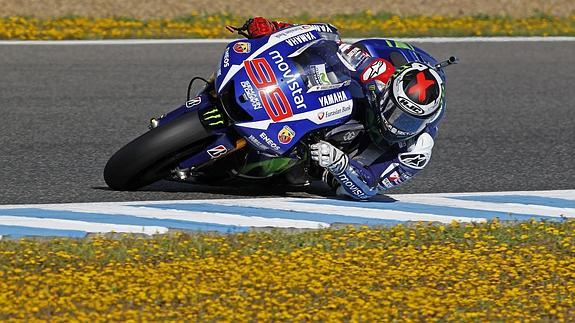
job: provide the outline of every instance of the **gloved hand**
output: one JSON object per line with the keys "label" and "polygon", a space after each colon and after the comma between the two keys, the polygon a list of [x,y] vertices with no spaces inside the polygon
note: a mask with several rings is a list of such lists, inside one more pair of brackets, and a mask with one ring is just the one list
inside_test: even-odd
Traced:
{"label": "gloved hand", "polygon": [[317,161],[320,166],[326,168],[335,175],[339,175],[345,171],[348,165],[349,161],[349,157],[342,151],[335,147],[331,144],[327,142],[323,141],[319,141],[318,143],[310,145],[311,159]]}
{"label": "gloved hand", "polygon": [[257,38],[271,34],[277,30],[276,26],[270,21],[262,17],[255,17],[248,20],[244,25],[245,30],[247,30],[249,38]]}

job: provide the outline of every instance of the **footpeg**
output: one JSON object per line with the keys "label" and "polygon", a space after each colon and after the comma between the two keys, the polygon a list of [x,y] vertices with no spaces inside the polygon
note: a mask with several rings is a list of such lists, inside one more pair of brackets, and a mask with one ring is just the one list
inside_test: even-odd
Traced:
{"label": "footpeg", "polygon": [[150,120],[149,129],[153,129],[157,127],[159,124],[159,120],[155,118],[151,118]]}
{"label": "footpeg", "polygon": [[190,169],[181,169],[177,168],[174,172],[174,176],[178,179],[183,181],[187,179],[188,178],[190,173]]}

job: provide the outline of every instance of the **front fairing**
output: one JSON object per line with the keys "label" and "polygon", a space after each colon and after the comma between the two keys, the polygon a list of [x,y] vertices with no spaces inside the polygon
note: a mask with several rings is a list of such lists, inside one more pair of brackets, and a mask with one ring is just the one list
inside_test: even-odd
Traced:
{"label": "front fairing", "polygon": [[349,72],[338,57],[338,47],[335,42],[322,39],[319,33],[312,26],[304,25],[287,29],[267,37],[251,40],[242,40],[230,43],[224,52],[216,80],[216,88],[224,106],[242,110],[239,115],[232,116],[235,130],[247,140],[254,148],[277,155],[285,154],[303,137],[313,130],[338,124],[346,121],[352,115],[353,101],[349,89],[350,79]]}

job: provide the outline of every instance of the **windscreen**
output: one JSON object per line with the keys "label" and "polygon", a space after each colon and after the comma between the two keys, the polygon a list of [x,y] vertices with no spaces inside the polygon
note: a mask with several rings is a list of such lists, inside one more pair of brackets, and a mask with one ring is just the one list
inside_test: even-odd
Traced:
{"label": "windscreen", "polygon": [[338,55],[339,46],[335,42],[326,40],[319,40],[311,45],[300,54],[291,59],[297,66],[304,82],[309,89],[319,89],[317,90],[328,89],[334,85],[351,81],[350,73],[340,59]]}

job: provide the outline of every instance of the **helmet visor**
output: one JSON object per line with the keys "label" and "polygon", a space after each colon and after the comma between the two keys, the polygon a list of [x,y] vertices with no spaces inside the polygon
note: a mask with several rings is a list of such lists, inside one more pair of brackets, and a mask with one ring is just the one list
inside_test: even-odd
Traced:
{"label": "helmet visor", "polygon": [[428,118],[421,118],[405,111],[391,98],[389,94],[391,89],[388,88],[383,94],[380,101],[379,124],[382,129],[382,134],[388,141],[397,141],[406,139],[416,135],[424,128],[427,122]]}

